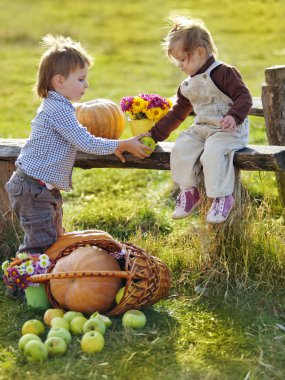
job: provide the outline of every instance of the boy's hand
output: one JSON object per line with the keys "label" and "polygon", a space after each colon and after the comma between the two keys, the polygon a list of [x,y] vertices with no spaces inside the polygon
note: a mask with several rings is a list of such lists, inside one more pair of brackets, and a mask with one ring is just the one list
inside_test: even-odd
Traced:
{"label": "boy's hand", "polygon": [[221,122],[222,128],[223,129],[227,129],[231,131],[237,131],[237,125],[235,120],[232,116],[228,115],[224,117]]}
{"label": "boy's hand", "polygon": [[122,153],[126,151],[132,154],[136,157],[140,158],[144,158],[149,157],[149,154],[145,152],[148,148],[138,140],[141,138],[147,135],[148,134],[141,134],[139,135],[129,139],[123,140],[119,140],[119,144],[118,147],[114,153],[123,163],[126,161]]}

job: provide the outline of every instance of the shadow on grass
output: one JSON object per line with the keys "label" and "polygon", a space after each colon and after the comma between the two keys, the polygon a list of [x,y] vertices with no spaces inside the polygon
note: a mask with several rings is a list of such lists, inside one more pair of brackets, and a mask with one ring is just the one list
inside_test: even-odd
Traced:
{"label": "shadow on grass", "polygon": [[[0,379],[7,379],[17,378],[33,380],[49,377],[49,379],[81,379],[85,378],[100,379],[117,379],[124,380],[159,379],[163,380],[186,379],[181,375],[183,371],[176,359],[176,334],[178,327],[177,320],[163,305],[163,301],[155,306],[144,309],[147,320],[145,328],[138,330],[123,329],[121,316],[111,318],[113,323],[106,333],[104,350],[98,354],[90,355],[84,354],[80,347],[80,337],[73,336],[68,351],[63,357],[55,358],[50,358],[44,363],[27,363],[23,355],[18,349],[17,345],[21,334],[21,326],[26,320],[36,318],[42,320],[44,311],[32,309],[24,304],[4,300],[4,287],[1,285],[0,298],[1,302],[0,307]],[[48,331],[48,327],[42,338],[44,342]]]}

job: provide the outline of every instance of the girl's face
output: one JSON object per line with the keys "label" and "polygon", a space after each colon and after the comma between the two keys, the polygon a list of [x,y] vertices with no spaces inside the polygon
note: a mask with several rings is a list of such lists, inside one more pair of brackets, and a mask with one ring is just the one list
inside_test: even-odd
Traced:
{"label": "girl's face", "polygon": [[82,68],[78,67],[73,71],[66,77],[61,77],[61,81],[60,86],[55,90],[65,97],[71,101],[79,101],[84,94],[88,86],[87,78],[89,66],[87,64]]}
{"label": "girl's face", "polygon": [[179,68],[186,74],[192,76],[205,64],[209,57],[204,48],[200,47],[197,48],[191,52],[187,52],[183,51],[181,47],[179,46],[178,46],[171,50],[171,56]]}

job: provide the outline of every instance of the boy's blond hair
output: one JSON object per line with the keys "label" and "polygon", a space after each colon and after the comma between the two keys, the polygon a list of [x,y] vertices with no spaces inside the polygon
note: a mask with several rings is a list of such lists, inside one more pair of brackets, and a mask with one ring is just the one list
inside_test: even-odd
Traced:
{"label": "boy's blond hair", "polygon": [[44,98],[48,97],[48,91],[53,90],[52,85],[52,79],[55,75],[59,74],[66,78],[69,74],[77,68],[83,68],[86,64],[90,66],[93,62],[93,59],[80,44],[68,37],[59,36],[55,36],[48,34],[42,38],[42,46],[46,49],[41,58],[37,75],[37,79],[34,88],[39,97]]}
{"label": "boy's blond hair", "polygon": [[180,44],[180,46],[185,53],[190,53],[194,50],[199,47],[205,48],[207,53],[210,54],[217,55],[217,49],[212,37],[210,33],[206,27],[203,21],[198,19],[193,19],[182,16],[171,16],[169,19],[172,27],[162,44],[163,47],[166,51],[169,57],[173,56],[171,53],[175,45]]}

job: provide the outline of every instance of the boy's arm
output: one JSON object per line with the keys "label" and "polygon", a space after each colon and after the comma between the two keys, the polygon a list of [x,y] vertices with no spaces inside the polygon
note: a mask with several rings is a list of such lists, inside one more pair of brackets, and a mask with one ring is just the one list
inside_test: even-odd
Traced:
{"label": "boy's arm", "polygon": [[177,92],[177,102],[169,112],[153,126],[150,132],[152,138],[156,141],[154,142],[161,141],[167,139],[171,132],[179,127],[179,126],[193,110],[193,108],[189,100],[181,94],[180,87]]}
{"label": "boy's arm", "polygon": [[79,123],[73,113],[69,114],[68,123],[66,123],[66,114],[61,112],[61,113],[54,114],[53,121],[54,119],[54,126],[62,137],[79,150],[87,153],[101,155],[106,155],[114,153],[122,162],[126,162],[122,154],[124,151],[128,151],[135,156],[141,158],[149,157],[149,155],[146,151],[147,147],[138,140],[144,135],[137,136],[133,138],[122,140],[115,140],[92,136],[88,130]]}
{"label": "boy's arm", "polygon": [[52,125],[60,135],[77,149],[83,152],[92,154],[101,155],[105,155],[114,153],[118,146],[118,141],[94,136],[90,134],[88,130],[80,124],[76,118],[75,113],[70,110],[68,113],[64,112],[57,112],[53,114],[52,119]]}

